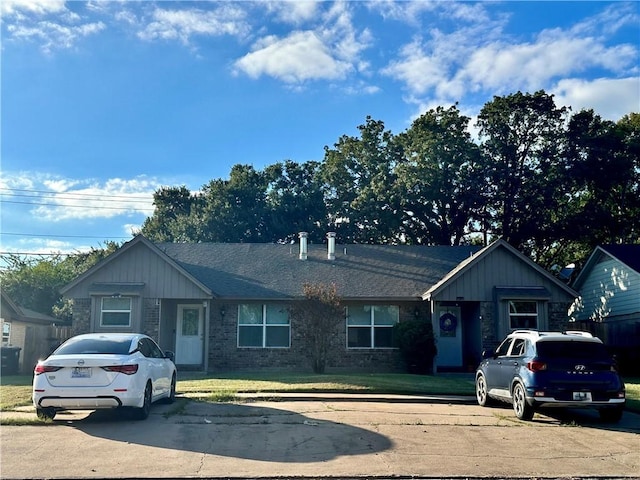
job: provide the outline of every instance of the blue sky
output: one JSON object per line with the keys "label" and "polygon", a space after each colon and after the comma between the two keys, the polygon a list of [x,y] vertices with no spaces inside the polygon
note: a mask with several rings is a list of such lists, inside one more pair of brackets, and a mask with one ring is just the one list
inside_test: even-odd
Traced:
{"label": "blue sky", "polygon": [[259,169],[283,160],[322,160],[324,145],[332,146],[342,134],[355,135],[368,114],[397,134],[406,129],[414,118],[430,108],[459,102],[459,109],[472,118],[495,95],[544,90],[555,95],[556,103],[577,109],[590,108],[611,121],[640,110],[640,2],[527,2],[371,1],[321,2],[296,1],[226,2],[2,0],[2,25],[0,228],[0,252],[65,253],[101,247],[105,240],[125,241],[152,211],[152,195],[159,187],[185,185],[194,192],[214,178],[227,178],[233,164],[250,164]]}

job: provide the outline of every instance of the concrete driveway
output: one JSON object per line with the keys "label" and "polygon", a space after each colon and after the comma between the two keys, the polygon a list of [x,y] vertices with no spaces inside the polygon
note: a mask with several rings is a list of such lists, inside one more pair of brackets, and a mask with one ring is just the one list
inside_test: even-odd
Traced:
{"label": "concrete driveway", "polygon": [[531,422],[517,421],[510,408],[487,408],[461,403],[427,403],[423,401],[370,399],[366,402],[347,398],[259,401],[239,404],[208,404],[181,399],[174,405],[155,405],[147,421],[134,421],[113,411],[59,413],[53,423],[40,426],[1,426],[1,478],[97,478],[320,477],[378,477],[407,476],[444,478],[451,477],[637,477],[640,473],[640,416],[627,412],[618,425],[602,423],[593,412],[574,411],[562,416],[536,415]]}

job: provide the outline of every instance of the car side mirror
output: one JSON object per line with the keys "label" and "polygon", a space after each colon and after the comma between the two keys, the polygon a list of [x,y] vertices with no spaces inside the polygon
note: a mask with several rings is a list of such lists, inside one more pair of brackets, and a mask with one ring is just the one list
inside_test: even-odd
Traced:
{"label": "car side mirror", "polygon": [[494,353],[492,350],[484,350],[482,353],[482,358],[483,360],[491,358],[493,358],[495,354]]}
{"label": "car side mirror", "polygon": [[167,358],[171,360],[173,362],[175,358],[175,355],[173,351],[165,351],[164,354],[165,358]]}

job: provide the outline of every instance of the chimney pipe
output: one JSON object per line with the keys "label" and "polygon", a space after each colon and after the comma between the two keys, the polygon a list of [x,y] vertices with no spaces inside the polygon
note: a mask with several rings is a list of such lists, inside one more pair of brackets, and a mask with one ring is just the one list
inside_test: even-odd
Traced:
{"label": "chimney pipe", "polygon": [[307,239],[308,233],[306,232],[301,232],[299,233],[300,243],[300,248],[299,259],[302,260],[307,260]]}
{"label": "chimney pipe", "polygon": [[328,260],[335,260],[335,241],[336,233],[334,232],[329,232],[327,233],[328,245],[328,252],[327,256]]}

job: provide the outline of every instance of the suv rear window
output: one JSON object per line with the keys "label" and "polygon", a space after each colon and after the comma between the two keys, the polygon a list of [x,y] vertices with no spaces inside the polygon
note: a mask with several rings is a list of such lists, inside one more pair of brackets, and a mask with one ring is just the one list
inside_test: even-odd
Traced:
{"label": "suv rear window", "polygon": [[603,360],[611,359],[604,345],[600,343],[579,341],[539,341],[537,344],[537,352],[539,357],[550,358],[583,358]]}
{"label": "suv rear window", "polygon": [[115,339],[109,339],[91,338],[89,339],[78,339],[67,342],[58,348],[54,353],[56,355],[83,354],[128,354],[131,343],[131,338]]}

